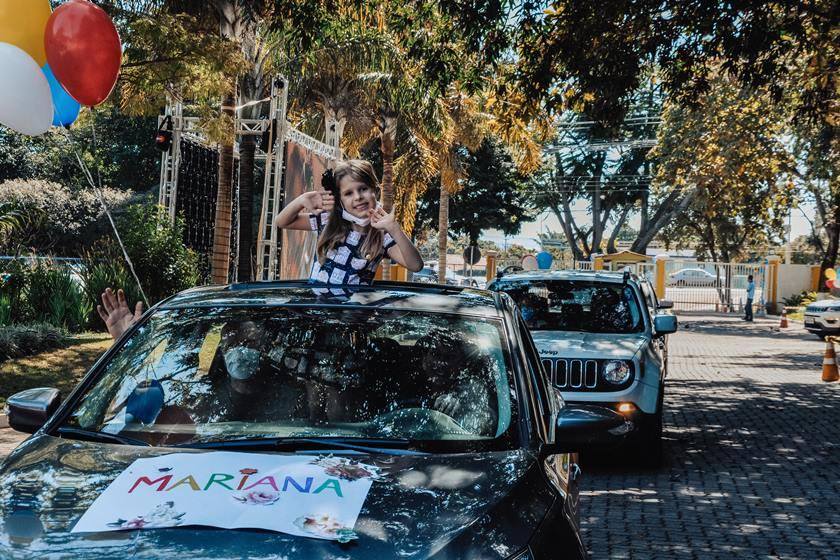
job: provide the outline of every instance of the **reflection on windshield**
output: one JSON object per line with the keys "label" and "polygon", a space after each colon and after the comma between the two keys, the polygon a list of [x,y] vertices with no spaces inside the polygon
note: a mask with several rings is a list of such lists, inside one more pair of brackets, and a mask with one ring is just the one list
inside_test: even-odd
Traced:
{"label": "reflection on windshield", "polygon": [[528,281],[499,282],[495,289],[509,294],[516,302],[529,328],[539,330],[577,331],[597,333],[630,333],[643,331],[644,324],[638,303],[631,286],[616,283],[568,281]]}
{"label": "reflection on windshield", "polygon": [[76,407],[69,422],[70,426],[140,439],[154,446],[261,437],[365,437],[482,442],[508,446],[513,410],[511,386],[501,330],[497,322],[446,315],[401,311],[327,307],[302,310],[289,308],[208,308],[159,311],[128,340]]}

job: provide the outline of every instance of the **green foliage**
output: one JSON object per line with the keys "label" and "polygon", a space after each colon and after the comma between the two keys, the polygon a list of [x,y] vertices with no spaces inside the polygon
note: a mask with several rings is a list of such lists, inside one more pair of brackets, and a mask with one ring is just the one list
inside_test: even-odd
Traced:
{"label": "green foliage", "polygon": [[67,334],[62,328],[46,323],[34,323],[25,325],[0,326],[0,361],[18,358],[36,354],[45,350],[67,346]]}
{"label": "green foliage", "polygon": [[[466,174],[462,190],[451,196],[449,212],[449,229],[453,238],[458,234],[466,234],[472,243],[476,243],[482,231],[489,229],[498,229],[511,236],[519,232],[523,223],[533,218],[524,192],[529,182],[517,169],[506,149],[494,140],[487,140],[474,153],[466,152],[464,156]],[[422,228],[433,228],[437,225],[440,193],[440,186],[431,186],[422,197],[418,212],[417,227]]]}
{"label": "green foliage", "polygon": [[101,295],[107,288],[124,290],[129,306],[142,299],[141,294],[119,249],[115,242],[106,239],[97,243],[84,255],[84,265],[81,274],[87,299],[91,302],[91,311],[88,323],[89,327],[95,330],[103,331],[106,327],[96,311],[96,305],[101,305]]}
{"label": "green foliage", "polygon": [[698,99],[696,108],[687,108],[671,103],[666,106],[658,136],[659,142],[652,155],[659,161],[652,189],[682,189],[692,196],[691,202],[662,234],[666,242],[692,242],[699,254],[705,253],[716,261],[729,261],[739,256],[750,244],[771,243],[780,237],[791,201],[791,186],[789,175],[793,165],[781,141],[782,119],[774,111],[765,92],[742,89],[729,78],[719,77],[710,92]]}
{"label": "green foliage", "polygon": [[43,321],[55,326],[64,328],[72,332],[79,332],[86,328],[92,307],[81,285],[68,266],[56,266],[48,262],[39,261],[28,273],[26,296],[33,318]]}
{"label": "green foliage", "polygon": [[[121,111],[110,101],[91,112],[83,111],[71,130],[72,144],[63,131],[54,130],[40,137],[28,137],[4,128],[0,129],[0,181],[15,179],[38,179],[58,183],[71,191],[87,189],[89,185],[75,157],[74,148],[80,152],[82,158],[93,172],[95,180],[101,177],[102,185],[123,191],[145,191],[157,183],[159,175],[159,154],[152,141],[157,125],[155,117],[132,117]],[[93,150],[93,133],[91,120],[95,122],[97,151]]]}
{"label": "green foliage", "polygon": [[11,324],[12,311],[12,304],[10,295],[0,293],[0,326],[5,326]]}
{"label": "green foliage", "polygon": [[801,293],[792,295],[784,298],[783,302],[786,307],[797,307],[806,306],[815,301],[816,301],[817,296],[816,292],[802,291]]}
{"label": "green foliage", "polygon": [[[183,242],[183,221],[179,218],[174,226],[170,225],[167,213],[162,207],[151,204],[139,204],[128,207],[118,226],[124,245],[151,305],[177,292],[198,285],[201,280],[199,255],[186,247]],[[102,254],[103,258],[116,259],[117,249],[112,245],[109,254]],[[112,287],[121,287],[125,289],[127,285]]]}
{"label": "green foliage", "polygon": [[[18,217],[14,234],[4,237],[0,236],[0,249],[7,254],[16,254],[22,252],[51,253],[55,255],[74,255],[91,237],[93,232],[104,225],[105,219],[101,203],[93,189],[87,188],[74,191],[63,185],[48,181],[32,179],[28,180],[10,180],[0,184],[0,205],[13,206]],[[102,195],[109,207],[116,210],[129,199],[130,193],[107,188],[102,188]]]}

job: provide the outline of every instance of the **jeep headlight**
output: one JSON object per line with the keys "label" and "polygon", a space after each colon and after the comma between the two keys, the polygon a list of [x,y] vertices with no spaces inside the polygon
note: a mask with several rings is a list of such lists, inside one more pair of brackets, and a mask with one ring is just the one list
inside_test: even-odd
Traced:
{"label": "jeep headlight", "polygon": [[602,378],[610,384],[619,385],[626,383],[630,378],[632,370],[630,365],[628,362],[617,360],[606,361],[603,367],[602,374]]}

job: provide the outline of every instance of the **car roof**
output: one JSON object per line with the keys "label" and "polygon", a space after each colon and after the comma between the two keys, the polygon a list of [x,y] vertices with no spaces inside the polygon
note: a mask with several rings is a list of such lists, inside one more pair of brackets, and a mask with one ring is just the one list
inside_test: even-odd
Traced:
{"label": "car roof", "polygon": [[176,294],[159,305],[159,309],[177,309],[201,307],[253,306],[258,307],[343,307],[417,311],[433,313],[449,313],[490,317],[502,316],[501,300],[498,294],[485,290],[445,285],[399,282],[375,282],[372,286],[318,285],[302,281],[265,281],[193,288]]}
{"label": "car roof", "polygon": [[624,280],[623,271],[616,272],[606,271],[559,270],[547,271],[529,271],[512,273],[504,276],[496,281],[499,283],[518,281],[526,281],[530,280],[537,281],[555,280],[597,282],[612,283],[622,284]]}

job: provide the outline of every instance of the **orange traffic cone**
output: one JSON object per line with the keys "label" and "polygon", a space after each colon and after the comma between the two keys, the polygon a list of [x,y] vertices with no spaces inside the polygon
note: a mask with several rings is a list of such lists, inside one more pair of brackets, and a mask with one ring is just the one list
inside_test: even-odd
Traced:
{"label": "orange traffic cone", "polygon": [[779,328],[788,328],[788,322],[787,318],[786,309],[782,307],[782,311],[781,318]]}
{"label": "orange traffic cone", "polygon": [[826,344],[826,348],[824,356],[823,364],[822,381],[829,382],[837,381],[840,377],[837,366],[834,348],[832,340],[827,339]]}

